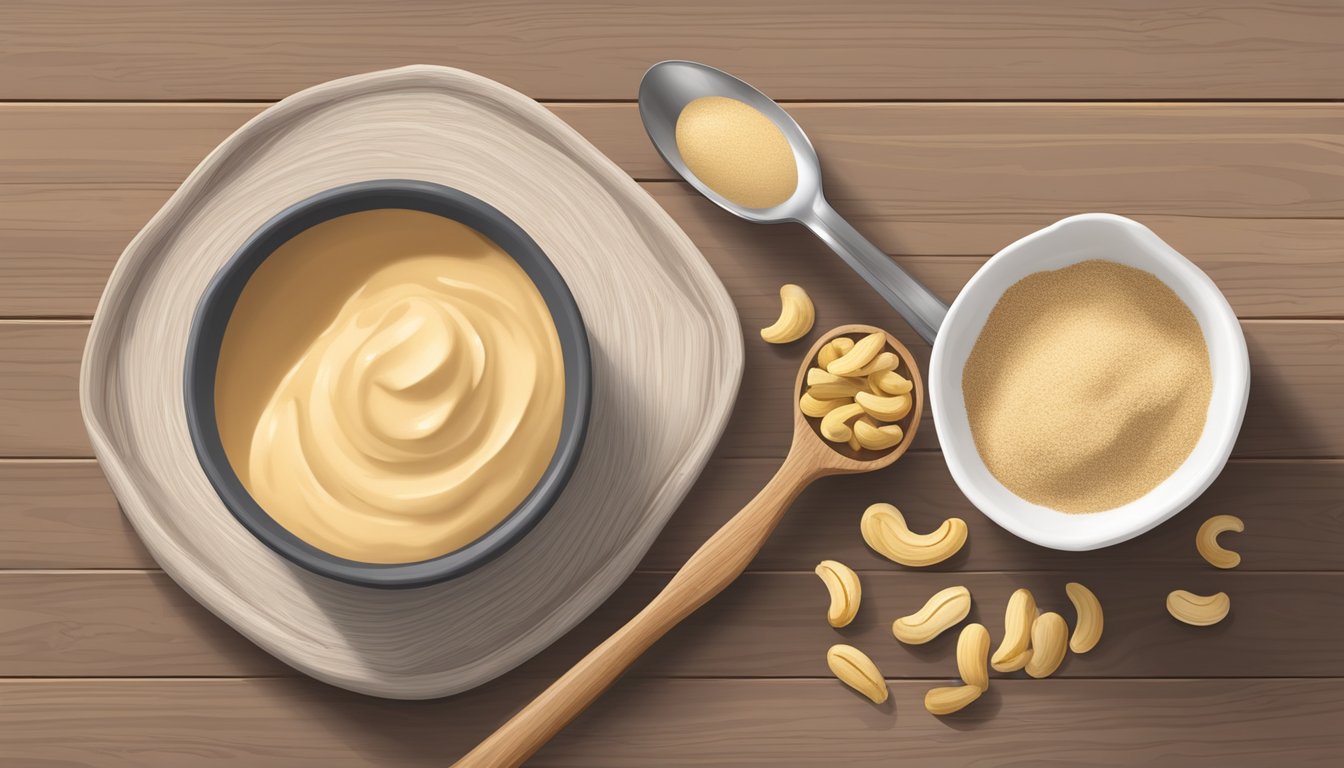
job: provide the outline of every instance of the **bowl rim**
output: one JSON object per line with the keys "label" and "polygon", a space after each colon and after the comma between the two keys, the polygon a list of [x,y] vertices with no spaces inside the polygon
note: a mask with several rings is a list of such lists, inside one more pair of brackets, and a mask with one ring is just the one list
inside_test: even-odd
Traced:
{"label": "bowl rim", "polygon": [[[256,538],[290,562],[316,574],[354,585],[383,588],[407,588],[433,585],[470,572],[502,553],[530,531],[558,499],[579,461],[590,416],[593,384],[590,342],[581,312],[564,278],[534,239],[508,216],[484,201],[458,189],[427,181],[389,178],[355,182],[328,189],[291,205],[271,218],[246,240],[213,277],[198,302],[189,332],[183,383],[187,425],[199,463],[226,508]],[[550,462],[529,494],[497,525],[466,546],[430,559],[407,563],[367,563],[332,555],[297,537],[268,515],[245,488],[225,455],[215,416],[215,380],[224,333],[240,295],[259,265],[289,239],[319,224],[344,215],[375,209],[418,210],[461,222],[488,237],[522,267],[542,295],[557,328],[564,368],[565,390],[560,437]]]}
{"label": "bowl rim", "polygon": [[[1151,504],[1146,514],[1130,516],[1131,524],[1124,526],[1084,523],[1050,529],[1025,521],[1018,513],[995,502],[968,470],[965,461],[980,461],[974,445],[962,445],[959,437],[949,437],[948,430],[938,429],[944,460],[959,488],[971,503],[996,524],[1023,539],[1048,548],[1075,552],[1103,548],[1135,538],[1169,519],[1198,498],[1218,476],[1229,459],[1242,424],[1249,393],[1249,359],[1244,335],[1234,311],[1214,282],[1200,268],[1142,224],[1126,217],[1107,213],[1086,213],[1067,217],[1023,237],[1000,250],[976,272],[952,304],[940,333],[957,332],[958,320],[969,312],[969,301],[982,299],[973,288],[995,273],[994,266],[1015,256],[1020,251],[1073,226],[1101,224],[1126,229],[1152,259],[1165,263],[1200,299],[1189,309],[1198,318],[1207,318],[1227,345],[1223,351],[1233,364],[1221,380],[1215,379],[1215,393],[1210,402],[1210,412],[1220,403],[1230,406],[1231,417],[1216,425],[1210,417],[1200,439],[1212,431],[1216,441],[1200,453],[1198,464],[1184,483],[1164,489],[1164,482],[1140,498],[1114,509],[1145,503]],[[948,345],[935,343],[930,360],[929,391],[935,426],[952,423],[953,406],[965,410],[960,390],[945,398],[940,395],[952,378],[946,370],[952,364]],[[1067,515],[1072,521],[1099,520],[1111,510],[1091,514]],[[1164,500],[1152,504],[1151,497],[1161,489]],[[1177,471],[1197,456],[1198,445]],[[1218,342],[1205,337],[1210,351]]]}

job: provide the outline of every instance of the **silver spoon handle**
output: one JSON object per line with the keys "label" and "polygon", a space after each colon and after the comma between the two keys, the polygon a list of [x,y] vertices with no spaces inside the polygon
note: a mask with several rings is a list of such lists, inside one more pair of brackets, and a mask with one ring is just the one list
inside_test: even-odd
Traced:
{"label": "silver spoon handle", "polygon": [[914,329],[919,335],[932,344],[948,310],[946,304],[887,255],[868,240],[834,210],[824,198],[819,197],[809,216],[800,221],[833,250],[886,300]]}

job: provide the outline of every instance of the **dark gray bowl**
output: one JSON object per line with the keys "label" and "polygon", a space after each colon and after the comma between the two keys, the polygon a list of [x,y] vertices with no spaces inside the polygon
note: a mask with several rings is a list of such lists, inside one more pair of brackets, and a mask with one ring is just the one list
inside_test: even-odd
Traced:
{"label": "dark gray bowl", "polygon": [[[412,180],[375,180],[334,188],[289,207],[262,226],[216,274],[200,301],[191,327],[184,378],[187,423],[199,461],[224,505],[259,541],[308,571],[352,584],[385,588],[425,586],[462,575],[492,559],[526,534],[552,506],[568,481],[579,458],[589,418],[592,386],[589,341],[579,309],[563,278],[532,238],[504,214],[473,196],[442,185]],[[364,563],[331,555],[299,539],[272,519],[247,492],[225,455],[215,416],[215,384],[217,364],[226,326],[242,290],[259,265],[281,245],[304,230],[327,220],[359,211],[390,208],[423,211],[462,222],[487,236],[515,259],[537,286],[553,317],[561,343],[566,387],[560,439],[553,457],[534,489],[510,515],[479,539],[460,549],[430,560],[401,564]]]}

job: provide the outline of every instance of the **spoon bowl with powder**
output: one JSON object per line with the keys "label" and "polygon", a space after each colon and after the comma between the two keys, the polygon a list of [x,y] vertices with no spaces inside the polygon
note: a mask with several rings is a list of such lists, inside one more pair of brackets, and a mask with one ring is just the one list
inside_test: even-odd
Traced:
{"label": "spoon bowl with powder", "polygon": [[652,67],[644,76],[639,91],[640,114],[649,137],[666,162],[700,192],[730,213],[756,223],[798,222],[810,229],[881,295],[926,340],[932,343],[947,311],[947,305],[868,240],[833,209],[823,195],[819,159],[808,137],[786,111],[754,87],[720,70],[689,61],[664,61]]}
{"label": "spoon bowl with powder", "polygon": [[819,237],[880,294],[932,347],[928,397],[946,462],[961,491],[988,517],[1018,536],[1047,547],[1070,550],[1095,549],[1132,538],[1174,515],[1205,490],[1226,463],[1244,415],[1250,379],[1245,340],[1228,302],[1204,273],[1138,222],[1104,213],[1070,217],[1004,248],[974,275],[950,308],[838,215],[823,195],[818,157],[809,139],[785,110],[755,88],[717,69],[686,61],[666,61],[651,67],[641,83],[639,101],[644,127],[663,158],[698,191],[731,213],[755,223],[801,223]]}

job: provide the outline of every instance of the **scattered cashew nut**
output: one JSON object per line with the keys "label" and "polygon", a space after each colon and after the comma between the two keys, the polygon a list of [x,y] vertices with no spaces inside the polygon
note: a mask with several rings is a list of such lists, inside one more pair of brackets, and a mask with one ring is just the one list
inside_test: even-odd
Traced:
{"label": "scattered cashew nut", "polygon": [[942,590],[932,596],[918,612],[896,619],[892,626],[893,635],[903,643],[915,645],[927,643],[968,616],[971,606],[971,595],[965,586],[954,586]]}
{"label": "scattered cashew nut", "polygon": [[1004,636],[1000,645],[991,658],[991,664],[997,672],[1012,672],[1023,668],[1031,659],[1031,630],[1038,613],[1033,595],[1029,590],[1022,588],[1015,591],[1009,598],[1005,612],[1005,625]]}
{"label": "scattered cashew nut", "polygon": [[889,693],[885,680],[876,666],[868,656],[853,646],[842,644],[835,644],[827,651],[827,663],[831,671],[839,680],[868,698],[876,704],[881,704],[887,700]]}
{"label": "scattered cashew nut", "polygon": [[1025,666],[1026,673],[1033,678],[1045,678],[1054,673],[1062,662],[1067,650],[1069,630],[1066,622],[1060,614],[1053,612],[1047,612],[1036,618],[1031,627],[1031,647],[1032,653]]}
{"label": "scattered cashew nut", "polygon": [[1086,653],[1096,646],[1102,634],[1104,619],[1100,602],[1092,591],[1080,583],[1070,582],[1065,586],[1066,593],[1075,608],[1076,616],[1076,624],[1069,642],[1069,647],[1072,652],[1078,654]]}
{"label": "scattered cashew nut", "polygon": [[837,561],[831,560],[824,560],[816,566],[815,571],[827,588],[831,600],[827,615],[828,622],[832,627],[841,628],[852,622],[859,608],[861,597],[861,587],[858,575],[849,567]]}
{"label": "scattered cashew nut", "polygon": [[986,691],[989,685],[988,666],[988,656],[990,644],[990,636],[984,624],[972,623],[964,627],[959,636],[956,652],[958,671],[964,683],[975,686]]}
{"label": "scattered cashew nut", "polygon": [[781,312],[775,323],[760,331],[763,341],[774,344],[783,344],[798,340],[810,332],[815,320],[815,309],[810,297],[799,285],[787,284],[780,288]]}
{"label": "scattered cashew nut", "polygon": [[974,685],[967,684],[960,686],[939,687],[929,690],[926,694],[924,702],[926,710],[933,715],[940,716],[948,715],[957,712],[975,701],[983,694],[984,689]]}
{"label": "scattered cashew nut", "polygon": [[948,559],[958,552],[965,543],[968,534],[965,522],[958,518],[949,518],[930,534],[914,534],[907,526],[903,516],[895,506],[883,502],[868,506],[861,520],[861,533],[868,546],[892,561],[911,567],[923,567],[933,565]]}
{"label": "scattered cashew nut", "polygon": [[1183,590],[1175,590],[1168,594],[1166,605],[1168,612],[1175,618],[1187,624],[1198,626],[1207,626],[1219,623],[1226,617],[1230,609],[1230,599],[1226,593],[1220,592],[1210,596],[1202,596]]}
{"label": "scattered cashew nut", "polygon": [[1241,556],[1236,552],[1223,548],[1216,540],[1221,533],[1230,531],[1239,533],[1244,531],[1244,522],[1236,516],[1223,514],[1211,517],[1200,526],[1196,536],[1196,547],[1200,555],[1210,564],[1217,568],[1225,569],[1235,568],[1241,562]]}

